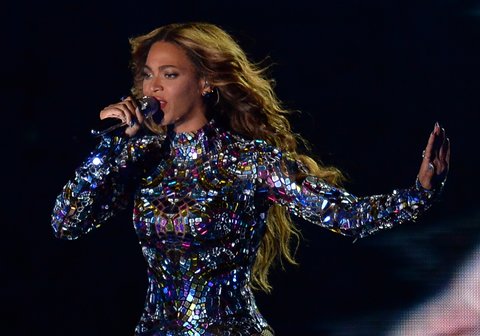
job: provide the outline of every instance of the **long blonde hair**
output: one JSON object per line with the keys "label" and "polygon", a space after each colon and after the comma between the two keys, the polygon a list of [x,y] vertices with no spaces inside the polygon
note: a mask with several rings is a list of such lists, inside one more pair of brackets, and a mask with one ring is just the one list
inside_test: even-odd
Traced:
{"label": "long blonde hair", "polygon": [[[133,94],[138,97],[142,95],[143,70],[148,52],[152,44],[158,41],[169,42],[181,47],[186,53],[195,66],[200,76],[204,76],[217,92],[216,102],[210,106],[210,111],[215,119],[232,130],[253,139],[262,139],[286,153],[294,159],[300,161],[310,174],[320,177],[332,184],[337,185],[343,180],[343,175],[338,169],[322,165],[318,160],[314,160],[310,155],[299,153],[299,144],[308,144],[303,138],[293,132],[287,117],[292,111],[285,109],[273,90],[275,82],[266,75],[267,67],[263,67],[258,63],[251,62],[235,40],[223,29],[211,23],[192,22],[194,23],[169,24],[156,29],[147,34],[130,39],[132,54],[131,65],[134,77]],[[294,237],[298,243],[301,234],[294,225],[285,209],[278,205],[273,205],[268,212],[266,231],[259,248],[252,272],[252,288],[271,292],[268,276],[271,265],[277,260],[283,265],[282,258],[292,264],[297,264],[292,251],[291,241]],[[296,176],[299,181],[303,176]]]}

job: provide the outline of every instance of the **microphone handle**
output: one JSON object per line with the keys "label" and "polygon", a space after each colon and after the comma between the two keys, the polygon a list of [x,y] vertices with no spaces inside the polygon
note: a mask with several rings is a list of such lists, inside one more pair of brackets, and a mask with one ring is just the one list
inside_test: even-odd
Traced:
{"label": "microphone handle", "polygon": [[122,127],[128,125],[125,123],[117,123],[103,130],[96,130],[92,129],[91,132],[92,135],[96,137],[99,137],[118,129]]}

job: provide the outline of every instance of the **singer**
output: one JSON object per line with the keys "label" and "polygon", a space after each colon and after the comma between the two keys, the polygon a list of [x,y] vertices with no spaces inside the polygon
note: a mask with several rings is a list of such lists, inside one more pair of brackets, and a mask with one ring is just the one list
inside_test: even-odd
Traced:
{"label": "singer", "polygon": [[[450,146],[445,130],[436,122],[426,142],[418,173],[409,187],[395,189],[390,194],[356,197],[342,188],[343,173],[334,167],[323,165],[298,149],[301,138],[292,132],[288,119],[289,112],[277,97],[264,68],[253,63],[229,34],[218,26],[206,23],[168,24],[131,40],[133,81],[132,97],[108,106],[100,112],[100,119],[114,118],[126,126],[121,134],[107,133],[100,137],[98,145],[79,166],[56,198],[51,219],[54,233],[58,238],[75,239],[108,222],[134,198],[133,223],[147,264],[148,286],[144,309],[134,332],[136,336],[157,335],[274,335],[274,331],[256,307],[254,290],[271,291],[267,273],[272,263],[280,258],[292,263],[296,262],[289,244],[300,235],[291,218],[302,218],[318,226],[346,236],[363,237],[417,218],[431,206],[442,192],[449,168]],[[146,118],[134,102],[145,95],[158,100],[163,118]]]}

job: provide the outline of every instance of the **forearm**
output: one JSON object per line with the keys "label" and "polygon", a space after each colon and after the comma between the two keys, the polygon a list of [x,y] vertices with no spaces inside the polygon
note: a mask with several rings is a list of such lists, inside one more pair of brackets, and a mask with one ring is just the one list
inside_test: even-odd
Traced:
{"label": "forearm", "polygon": [[294,202],[289,203],[289,208],[294,214],[314,223],[339,233],[351,236],[364,237],[383,229],[389,228],[408,221],[414,221],[431,206],[437,194],[436,190],[427,190],[421,187],[418,183],[410,188],[406,189],[396,189],[391,194],[377,195],[365,197],[356,197],[343,190],[333,187],[314,177],[309,177],[303,182]]}
{"label": "forearm", "polygon": [[[75,239],[97,227],[113,214],[114,209],[113,205],[116,200],[115,207],[119,208],[121,203],[115,199],[115,194],[121,195],[122,188],[119,183],[115,182],[119,169],[115,162],[115,147],[120,148],[122,140],[116,141],[113,139],[104,138],[97,147],[80,166],[76,169],[74,178],[67,182],[56,199],[52,215],[52,225],[55,235],[60,238]],[[115,191],[114,187],[120,189]]]}
{"label": "forearm", "polygon": [[134,139],[126,139],[117,137],[111,138],[104,138],[96,148],[75,172],[75,176],[65,185],[56,200],[52,215],[52,225],[56,236],[60,238],[74,239],[98,227],[117,212],[126,207],[132,194],[134,185],[145,166],[146,154],[154,148],[158,148],[160,138],[151,136]]}

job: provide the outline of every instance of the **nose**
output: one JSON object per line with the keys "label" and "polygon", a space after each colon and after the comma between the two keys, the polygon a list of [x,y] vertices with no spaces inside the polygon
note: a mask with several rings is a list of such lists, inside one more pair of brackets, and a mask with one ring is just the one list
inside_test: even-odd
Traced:
{"label": "nose", "polygon": [[151,90],[152,92],[156,92],[163,91],[163,86],[159,77],[154,77],[151,82]]}

